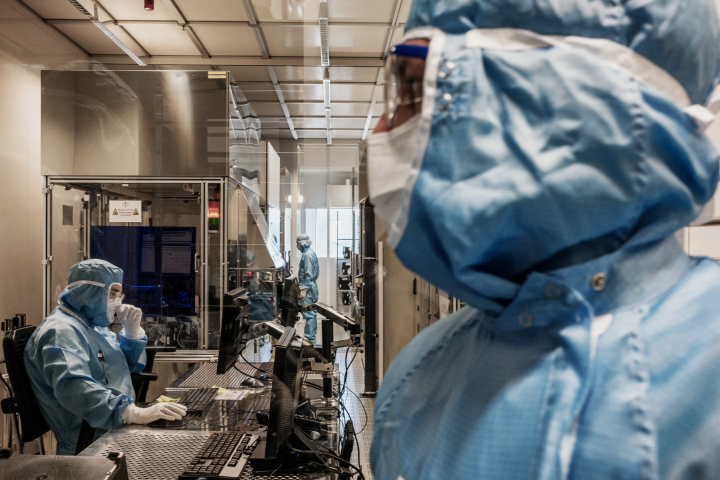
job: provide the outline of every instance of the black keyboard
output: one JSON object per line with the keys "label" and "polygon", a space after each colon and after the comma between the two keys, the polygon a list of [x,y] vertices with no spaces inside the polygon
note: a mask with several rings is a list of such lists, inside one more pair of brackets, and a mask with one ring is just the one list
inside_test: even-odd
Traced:
{"label": "black keyboard", "polygon": [[190,464],[186,466],[183,473],[179,476],[177,480],[194,480],[200,478],[239,478],[260,439],[259,435],[246,433],[223,432],[221,433],[213,433],[193,459]]}
{"label": "black keyboard", "polygon": [[186,392],[179,401],[179,402],[187,407],[187,413],[202,413],[206,407],[213,399],[217,393],[217,388],[201,388],[199,389],[193,389]]}

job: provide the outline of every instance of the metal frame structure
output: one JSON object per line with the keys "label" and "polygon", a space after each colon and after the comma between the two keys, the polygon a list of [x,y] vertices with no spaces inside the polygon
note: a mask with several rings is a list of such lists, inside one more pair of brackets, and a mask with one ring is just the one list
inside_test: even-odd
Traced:
{"label": "metal frame structure", "polygon": [[[198,350],[180,350],[174,353],[159,353],[155,361],[205,361],[217,359],[217,350],[207,350],[208,345],[209,287],[207,267],[209,262],[207,241],[208,235],[207,217],[210,185],[217,185],[221,192],[220,206],[221,210],[221,218],[219,234],[223,245],[227,245],[227,209],[225,193],[229,177],[132,177],[46,176],[43,191],[45,195],[45,212],[43,278],[44,317],[50,314],[56,300],[52,298],[52,269],[53,265],[52,234],[53,215],[52,194],[53,189],[60,185],[79,182],[100,185],[107,183],[164,184],[177,184],[190,183],[202,185],[201,192],[201,202],[202,206],[199,238],[204,240],[197,242],[200,253],[200,268],[195,267],[201,278],[201,292],[202,290],[199,341]],[[85,230],[82,234],[86,257],[89,252],[89,208],[85,215]],[[220,248],[221,279],[227,278],[227,265],[224,248]],[[226,285],[223,280],[220,285],[220,307],[222,310],[222,299]],[[105,218],[104,203],[101,217]]]}

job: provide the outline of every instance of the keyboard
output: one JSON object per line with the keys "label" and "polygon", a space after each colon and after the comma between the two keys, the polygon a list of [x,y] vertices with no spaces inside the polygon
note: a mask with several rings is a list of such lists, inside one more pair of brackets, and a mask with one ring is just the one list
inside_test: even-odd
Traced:
{"label": "keyboard", "polygon": [[178,480],[195,480],[199,478],[213,479],[232,478],[239,478],[249,459],[260,440],[259,435],[246,433],[226,432],[213,433],[179,477]]}
{"label": "keyboard", "polygon": [[206,407],[213,399],[217,393],[218,390],[214,388],[201,388],[197,389],[193,389],[186,392],[178,402],[186,406],[188,413],[202,413]]}

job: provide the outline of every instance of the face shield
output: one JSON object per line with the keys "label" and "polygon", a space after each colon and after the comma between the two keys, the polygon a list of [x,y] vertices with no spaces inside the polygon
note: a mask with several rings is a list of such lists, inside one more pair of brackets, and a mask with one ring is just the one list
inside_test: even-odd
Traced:
{"label": "face shield", "polygon": [[420,112],[423,92],[423,80],[425,68],[425,62],[428,52],[428,46],[408,44],[400,44],[391,48],[385,57],[384,111],[388,129],[391,129],[399,117],[409,118]]}

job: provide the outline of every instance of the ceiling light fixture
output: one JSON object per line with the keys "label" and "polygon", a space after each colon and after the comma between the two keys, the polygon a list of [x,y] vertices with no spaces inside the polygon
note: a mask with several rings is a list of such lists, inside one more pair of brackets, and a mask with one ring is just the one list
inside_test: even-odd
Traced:
{"label": "ceiling light fixture", "polygon": [[328,33],[328,7],[327,0],[320,0],[319,7],[320,12],[319,15],[320,37],[321,55],[321,66],[329,66],[329,56]]}
{"label": "ceiling light fixture", "polygon": [[77,0],[68,0],[79,11],[84,15],[121,49],[125,53],[139,65],[143,67],[148,66],[136,55],[99,20],[97,9],[97,4],[94,3],[94,10],[95,8],[94,16],[89,13]]}
{"label": "ceiling light fixture", "polygon": [[330,108],[331,96],[330,87],[329,68],[324,68],[323,81],[323,93],[324,105],[326,110]]}
{"label": "ceiling light fixture", "polygon": [[147,11],[154,11],[154,0],[144,0],[144,9]]}

